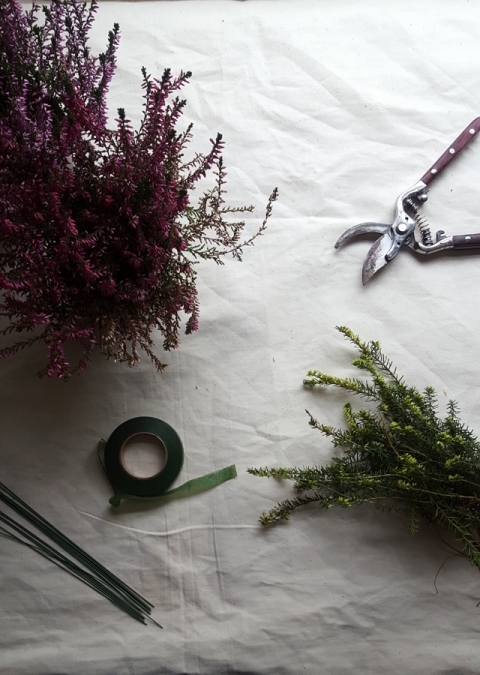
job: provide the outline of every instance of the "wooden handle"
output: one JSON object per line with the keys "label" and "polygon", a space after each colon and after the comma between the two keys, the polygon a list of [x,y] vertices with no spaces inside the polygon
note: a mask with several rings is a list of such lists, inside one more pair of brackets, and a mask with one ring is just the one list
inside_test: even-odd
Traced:
{"label": "wooden handle", "polygon": [[453,159],[458,156],[480,131],[480,117],[474,120],[460,135],[424,175],[420,180],[427,185],[432,182],[434,178],[440,174]]}
{"label": "wooden handle", "polygon": [[475,248],[480,248],[480,233],[475,234],[465,235],[452,236],[452,248],[462,249]]}

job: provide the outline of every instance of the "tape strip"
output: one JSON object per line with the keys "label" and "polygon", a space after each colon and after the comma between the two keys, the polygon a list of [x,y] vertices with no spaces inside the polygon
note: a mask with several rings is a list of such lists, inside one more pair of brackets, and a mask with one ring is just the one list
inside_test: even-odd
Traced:
{"label": "tape strip", "polygon": [[[183,464],[184,456],[183,446],[180,438],[174,429],[164,421],[151,417],[138,417],[126,421],[116,428],[107,441],[99,443],[99,457],[115,492],[114,496],[108,501],[114,506],[119,506],[122,500],[129,499],[158,500],[167,501],[171,499],[187,497],[205,491],[237,476],[235,465],[231,465],[222,469],[191,480],[180,486],[171,490],[167,491],[178,475]],[[138,478],[128,473],[123,464],[122,457],[125,445],[132,437],[139,434],[150,434],[156,437],[166,448],[166,462],[164,468],[157,474],[149,478]],[[103,461],[100,455],[103,448]]]}

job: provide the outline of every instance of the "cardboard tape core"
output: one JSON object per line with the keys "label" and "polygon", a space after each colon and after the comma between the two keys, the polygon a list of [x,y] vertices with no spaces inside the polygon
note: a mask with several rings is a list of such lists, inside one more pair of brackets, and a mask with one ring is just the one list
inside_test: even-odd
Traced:
{"label": "cardboard tape core", "polygon": [[168,455],[166,447],[162,440],[158,437],[150,433],[139,433],[131,436],[123,443],[120,455],[120,462],[127,473],[133,477],[141,480],[158,476],[165,467]]}

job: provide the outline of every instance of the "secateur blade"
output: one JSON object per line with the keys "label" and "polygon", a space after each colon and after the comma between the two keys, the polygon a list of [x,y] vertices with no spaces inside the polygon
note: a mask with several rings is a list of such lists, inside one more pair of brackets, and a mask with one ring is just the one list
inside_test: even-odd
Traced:
{"label": "secateur blade", "polygon": [[375,233],[386,234],[392,225],[373,222],[365,222],[354,226],[345,231],[336,242],[335,247],[336,249],[353,237],[369,233]]}
{"label": "secateur blade", "polygon": [[389,233],[385,233],[384,235],[376,240],[370,249],[363,264],[362,275],[362,282],[364,286],[373,276],[377,272],[389,262],[391,258],[389,256],[392,252],[393,245],[394,243]]}

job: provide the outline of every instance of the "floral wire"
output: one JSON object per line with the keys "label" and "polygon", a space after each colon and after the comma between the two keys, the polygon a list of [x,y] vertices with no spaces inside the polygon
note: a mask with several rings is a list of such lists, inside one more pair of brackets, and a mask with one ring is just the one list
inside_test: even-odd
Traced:
{"label": "floral wire", "polygon": [[108,586],[117,592],[121,592],[128,600],[132,604],[136,606],[145,613],[150,615],[153,605],[88,554],[65,535],[47,521],[18,497],[8,488],[0,482],[0,500],[9,506],[31,523],[68,553],[85,566]]}
{"label": "floral wire", "polygon": [[[105,597],[118,607],[130,615],[137,620],[146,625],[145,618],[136,608],[124,602],[123,599],[113,593],[110,589],[69,560],[63,556],[56,555],[49,550],[52,547],[44,547],[40,543],[34,544],[29,543],[0,526],[0,535],[23,545],[38,553],[43,557],[54,563],[57,566],[84,583]],[[24,535],[28,540],[28,535],[24,533]],[[14,525],[10,524],[11,528]]]}

